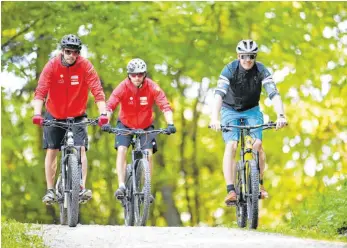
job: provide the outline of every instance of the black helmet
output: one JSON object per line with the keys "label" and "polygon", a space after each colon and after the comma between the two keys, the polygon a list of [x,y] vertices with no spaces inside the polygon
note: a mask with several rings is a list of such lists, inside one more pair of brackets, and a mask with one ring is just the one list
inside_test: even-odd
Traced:
{"label": "black helmet", "polygon": [[82,43],[79,37],[75,35],[71,34],[68,34],[63,37],[61,41],[61,48],[69,48],[74,49],[81,50],[82,46]]}

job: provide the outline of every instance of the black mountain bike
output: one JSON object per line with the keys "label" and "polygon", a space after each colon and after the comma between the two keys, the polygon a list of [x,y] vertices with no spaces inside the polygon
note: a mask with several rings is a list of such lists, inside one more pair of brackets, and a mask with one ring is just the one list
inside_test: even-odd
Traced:
{"label": "black mountain bike", "polygon": [[67,130],[64,138],[64,142],[61,148],[62,155],[61,162],[61,170],[55,186],[56,200],[60,207],[60,222],[63,226],[67,224],[71,227],[75,227],[78,223],[79,207],[79,195],[82,177],[81,148],[81,146],[75,146],[72,128],[78,126],[97,125],[98,119],[89,119],[79,122],[74,122],[74,117],[66,118],[66,122],[54,120],[44,120],[43,125],[46,126],[58,127]]}
{"label": "black mountain bike", "polygon": [[[235,190],[237,195],[236,208],[237,220],[238,226],[243,228],[246,227],[248,219],[249,228],[256,229],[258,226],[258,207],[259,199],[261,199],[261,194],[259,189],[260,183],[260,174],[258,152],[253,150],[253,146],[254,140],[251,136],[250,130],[253,129],[262,128],[262,130],[276,128],[276,123],[272,122],[264,124],[249,126],[245,125],[244,119],[240,119],[240,125],[235,125],[221,126],[221,131],[226,132],[230,131],[234,128],[238,128],[241,129],[241,139],[240,160],[236,164],[236,175]],[[234,206],[234,203],[229,204]]]}
{"label": "black mountain bike", "polygon": [[156,135],[161,134],[169,134],[166,129],[151,130],[147,131],[140,129],[125,129],[111,128],[103,131],[120,135],[133,135],[131,143],[133,147],[132,154],[132,163],[127,165],[125,180],[126,191],[125,196],[121,201],[124,209],[125,226],[145,226],[148,218],[150,205],[151,185],[150,169],[148,159],[148,152],[141,147],[140,138],[141,135],[151,136],[148,140],[148,142],[152,142]]}

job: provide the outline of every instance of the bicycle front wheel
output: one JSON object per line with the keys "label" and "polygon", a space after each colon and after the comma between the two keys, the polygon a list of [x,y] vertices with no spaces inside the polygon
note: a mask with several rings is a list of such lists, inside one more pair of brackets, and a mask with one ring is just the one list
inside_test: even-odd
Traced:
{"label": "bicycle front wheel", "polygon": [[121,201],[123,201],[124,213],[125,225],[128,226],[133,226],[134,224],[134,204],[133,191],[132,172],[132,165],[130,164],[127,165],[126,174],[126,193],[125,198]]}
{"label": "bicycle front wheel", "polygon": [[254,229],[258,228],[258,214],[259,208],[258,210],[259,198],[259,173],[258,166],[256,160],[250,160],[248,165],[249,171],[248,178],[249,176],[248,185],[248,192],[247,205],[249,216],[248,214],[249,228]]}
{"label": "bicycle front wheel", "polygon": [[136,226],[145,226],[148,218],[150,205],[150,194],[151,190],[150,173],[149,164],[147,160],[143,159],[139,159],[135,165],[135,171],[134,200],[134,204],[135,222]]}
{"label": "bicycle front wheel", "polygon": [[244,178],[245,171],[241,161],[238,161],[236,165],[236,184],[235,188],[237,196],[236,207],[237,222],[238,226],[242,228],[246,227],[247,219],[247,205],[245,199],[246,199],[245,195]]}
{"label": "bicycle front wheel", "polygon": [[80,182],[81,174],[80,176],[80,171],[78,167],[78,163],[77,156],[74,154],[70,154],[68,158],[68,167],[67,180],[68,188],[70,191],[68,195],[67,208],[68,225],[71,227],[75,227],[76,226],[78,222],[79,208],[79,200]]}

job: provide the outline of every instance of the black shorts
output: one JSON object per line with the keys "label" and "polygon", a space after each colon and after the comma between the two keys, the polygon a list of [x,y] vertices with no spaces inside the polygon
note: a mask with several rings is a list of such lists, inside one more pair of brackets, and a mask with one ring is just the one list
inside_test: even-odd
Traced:
{"label": "black shorts", "polygon": [[[153,155],[157,150],[157,146],[155,138],[154,138],[156,134],[151,134],[147,135],[141,135],[140,140],[141,148],[144,149],[153,149]],[[120,146],[130,147],[128,146],[130,146],[133,135],[116,135],[115,140],[115,144],[114,148],[117,149],[119,145]],[[117,123],[117,128],[129,128],[126,126],[118,120]],[[153,130],[154,128],[154,126],[153,125],[149,126],[150,127],[143,129],[147,131],[149,130]]]}
{"label": "black shorts", "polygon": [[[64,142],[64,138],[66,133],[66,130],[59,127],[52,127],[44,126],[43,137],[43,149],[60,149]],[[73,127],[72,129],[74,136],[74,144],[77,146],[84,146],[87,152],[88,148],[88,141],[87,128],[82,126],[77,126],[79,127]],[[84,120],[87,116],[88,115],[82,115],[84,116],[75,117],[75,122],[80,122]],[[44,116],[46,120],[50,120],[55,119],[50,113],[46,112]],[[60,121],[65,122],[65,119]]]}

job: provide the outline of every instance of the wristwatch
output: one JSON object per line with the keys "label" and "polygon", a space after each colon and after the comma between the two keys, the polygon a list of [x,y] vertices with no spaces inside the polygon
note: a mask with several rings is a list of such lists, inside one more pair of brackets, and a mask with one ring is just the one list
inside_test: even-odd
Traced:
{"label": "wristwatch", "polygon": [[285,115],[283,114],[281,114],[277,117],[284,118],[285,118]]}

